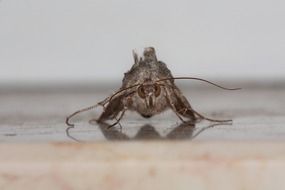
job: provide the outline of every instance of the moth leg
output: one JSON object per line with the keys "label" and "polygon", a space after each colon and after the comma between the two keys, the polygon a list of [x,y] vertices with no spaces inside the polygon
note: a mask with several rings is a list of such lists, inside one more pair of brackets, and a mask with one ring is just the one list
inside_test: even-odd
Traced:
{"label": "moth leg", "polygon": [[[106,120],[111,119],[115,119],[116,121],[112,124],[107,127],[107,129],[108,129],[118,124],[119,124],[120,128],[122,128],[121,123],[120,125],[120,120],[121,120],[126,110],[127,109],[122,109],[121,104],[120,102],[113,102],[116,101],[120,101],[115,99],[114,100],[114,101],[112,100],[105,109],[103,113],[101,115],[98,120],[95,120],[99,123],[101,123],[105,121]],[[118,119],[117,117],[121,111],[121,113]],[[94,120],[95,119],[91,120],[94,121]]]}
{"label": "moth leg", "polygon": [[[195,116],[195,112],[192,109],[189,102],[188,101],[183,95],[178,88],[176,88],[172,86],[168,86],[166,87],[166,91],[168,94],[169,98],[172,102],[173,106],[172,105],[172,110],[177,114],[175,115],[179,115],[180,120],[181,120],[184,122],[189,122],[194,123],[196,122],[198,118]],[[183,120],[181,116],[182,116],[189,119],[188,121]]]}
{"label": "moth leg", "polygon": [[124,115],[126,110],[128,109],[124,108],[121,112],[121,114],[118,119],[116,118],[115,117],[116,121],[117,122],[112,123],[114,124],[109,125],[107,129],[108,129],[118,124],[121,126],[119,127],[123,127],[120,125],[120,120],[122,119]]}
{"label": "moth leg", "polygon": [[175,104],[175,108],[177,109],[179,114],[185,117],[190,118],[190,121],[197,122],[198,118],[199,120],[199,121],[203,119],[214,122],[232,122],[232,120],[226,120],[212,119],[204,116],[193,109],[191,107],[188,101],[182,94],[179,89],[174,87],[173,90],[173,91],[175,95],[177,100],[177,104]]}
{"label": "moth leg", "polygon": [[184,123],[186,122],[179,114],[175,107],[174,103],[171,98],[167,89],[165,88],[164,87],[166,94],[166,96],[167,100],[171,106],[172,109],[178,118]]}
{"label": "moth leg", "polygon": [[102,113],[99,117],[98,119],[93,119],[93,121],[96,120],[98,122],[102,122],[109,119],[113,119],[123,110],[124,106],[122,101],[123,97],[123,95],[122,95],[114,97],[111,101],[110,100],[105,108],[104,106],[104,109]]}
{"label": "moth leg", "polygon": [[[117,121],[108,127],[110,128],[118,124],[121,126],[119,122],[121,122],[120,121],[124,115],[126,110],[127,110],[128,106],[130,103],[131,96],[133,95],[135,91],[134,91],[127,94],[124,93],[124,94],[115,97],[108,103],[103,112],[100,116],[96,121],[100,123],[104,122],[106,120],[110,120],[114,119]],[[116,117],[120,114],[119,118]]]}
{"label": "moth leg", "polygon": [[194,123],[196,122],[198,118],[196,117],[195,113],[191,107],[190,103],[188,101],[185,97],[180,91],[179,89],[174,89],[174,93],[176,97],[177,100],[175,106],[179,113],[183,116],[190,119],[190,121]]}

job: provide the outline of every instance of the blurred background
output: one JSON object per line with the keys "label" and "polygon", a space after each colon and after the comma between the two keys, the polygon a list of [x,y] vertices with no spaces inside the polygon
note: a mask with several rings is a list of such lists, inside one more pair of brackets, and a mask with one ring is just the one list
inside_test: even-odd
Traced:
{"label": "blurred background", "polygon": [[[97,185],[101,189],[181,189],[216,189],[221,190],[236,189],[284,189],[285,151],[285,0],[80,0],[0,0],[0,189],[23,189],[24,184],[27,189],[94,189]],[[119,124],[109,130],[109,125],[119,119],[105,121],[109,124],[98,124],[88,121],[99,118],[104,109],[98,108],[80,113],[68,121],[76,126],[69,129],[65,122],[68,116],[78,110],[93,105],[109,96],[119,88],[123,75],[133,64],[132,49],[142,52],[144,47],[152,46],[156,48],[158,58],[166,63],[174,76],[188,76],[205,78],[227,87],[242,87],[239,91],[222,91],[207,84],[184,81],[185,86],[179,87],[196,112],[213,119],[232,119],[232,123],[215,123],[202,120],[193,125],[182,123],[173,110],[156,115],[150,119],[146,119],[134,112],[128,110]],[[121,106],[116,95],[112,111],[116,112]],[[118,143],[120,140],[128,141],[131,143]],[[83,143],[74,145],[75,140]],[[129,98],[121,101],[129,103]]]}
{"label": "blurred background", "polygon": [[156,48],[159,59],[167,63],[175,76],[196,76],[196,77],[247,80],[285,79],[285,19],[285,1],[279,0],[241,0],[237,1],[221,0],[212,1],[208,0],[199,1],[179,0],[173,1],[159,0],[155,1],[149,0],[112,0],[106,1],[100,0],[0,0],[0,83],[19,83],[26,82],[41,83],[91,81],[121,81],[123,74],[132,66],[132,48],[140,52],[147,46],[152,46]]}

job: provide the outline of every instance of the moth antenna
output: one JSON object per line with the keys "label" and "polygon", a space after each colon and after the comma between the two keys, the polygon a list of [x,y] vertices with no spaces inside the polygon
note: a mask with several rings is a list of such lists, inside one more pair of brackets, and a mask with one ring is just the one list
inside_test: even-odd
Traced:
{"label": "moth antenna", "polygon": [[137,84],[136,84],[122,89],[116,92],[111,96],[110,97],[108,101],[111,101],[114,97],[122,92],[126,91],[127,90],[141,85],[141,83]]}
{"label": "moth antenna", "polygon": [[67,128],[66,129],[65,131],[67,136],[71,139],[77,142],[83,142],[70,135],[69,130],[72,128],[74,128],[74,126],[71,126]]}
{"label": "moth antenna", "polygon": [[95,108],[100,105],[104,107],[104,103],[105,105],[106,103],[111,101],[115,96],[124,91],[135,87],[140,85],[142,84],[135,84],[137,85],[133,85],[129,87],[122,89],[116,92],[111,96],[100,102],[94,105],[90,106],[86,108],[81,109],[75,112],[67,117],[65,122],[68,126],[73,127],[74,127],[74,124],[69,122],[70,119],[76,115],[83,112],[88,111]]}
{"label": "moth antenna", "polygon": [[195,133],[197,134],[195,134],[190,138],[193,139],[195,138],[202,133],[204,131],[208,129],[216,126],[225,125],[231,125],[228,123],[214,123],[216,124],[212,124],[199,130],[199,131]]}
{"label": "moth antenna", "polygon": [[209,121],[216,122],[232,122],[232,120],[231,119],[227,120],[224,120],[212,119],[204,116],[191,108],[187,108],[190,109],[192,111],[201,118]]}
{"label": "moth antenna", "polygon": [[81,109],[75,112],[67,117],[65,122],[68,126],[73,127],[74,127],[74,124],[69,122],[70,119],[76,115],[82,112],[88,111],[95,108],[101,104],[97,103],[96,105],[93,105],[86,108]]}
{"label": "moth antenna", "polygon": [[160,79],[155,82],[157,82],[169,80],[173,80],[173,79],[177,80],[181,80],[181,79],[185,80],[189,79],[190,80],[197,80],[205,82],[217,87],[225,90],[239,90],[242,88],[227,88],[219,85],[207,80],[199,78],[193,77],[170,77],[168,78]]}

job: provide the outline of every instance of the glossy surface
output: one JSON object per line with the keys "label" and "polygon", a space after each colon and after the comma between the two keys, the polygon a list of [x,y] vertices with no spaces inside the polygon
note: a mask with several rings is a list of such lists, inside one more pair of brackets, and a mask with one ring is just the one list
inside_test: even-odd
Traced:
{"label": "glossy surface", "polygon": [[[82,114],[74,118],[75,127],[69,130],[70,138],[66,134],[65,117],[80,108],[94,104],[113,92],[117,88],[113,86],[79,86],[71,87],[61,86],[1,88],[0,93],[0,190],[37,189],[46,190],[99,189],[107,190],[122,189],[130,190],[151,189],[160,190],[185,189],[206,190],[210,189],[217,190],[256,190],[285,189],[284,177],[285,163],[285,100],[285,85],[281,84],[262,85],[255,83],[254,85],[244,84],[236,84],[230,86],[243,87],[242,91],[223,91],[207,86],[181,86],[195,110],[211,118],[224,119],[233,119],[232,125],[218,125],[205,121],[200,122],[193,126],[180,125],[180,120],[170,111],[161,114],[150,119],[145,119],[134,113],[127,112],[120,125],[108,130],[105,124],[100,125],[87,121],[99,115],[100,110],[96,110]],[[78,143],[74,141],[87,142],[89,143]]]}
{"label": "glossy surface", "polygon": [[251,141],[260,140],[281,141],[285,141],[285,129],[284,125],[285,121],[285,85],[272,83],[267,85],[241,83],[239,84],[228,84],[225,86],[242,87],[243,89],[239,91],[223,91],[207,85],[191,86],[182,86],[181,89],[189,100],[195,110],[210,118],[221,119],[233,119],[233,125],[228,125],[224,124],[220,125],[204,121],[197,123],[194,127],[182,125],[180,121],[173,112],[169,111],[165,112],[150,119],[146,119],[133,112],[127,112],[121,122],[121,127],[118,125],[110,129],[105,128],[108,125],[99,125],[95,123],[87,123],[90,119],[98,117],[101,110],[99,109],[84,113],[71,120],[75,123],[75,128],[69,130],[71,138],[66,135],[65,117],[78,109],[94,104],[114,92],[119,85],[93,86],[90,85],[69,87],[61,86],[32,87],[2,88],[0,94],[0,142],[36,142],[73,141],[73,138],[79,141],[118,140],[164,140],[168,139],[199,140],[237,140],[242,141],[246,140]]}

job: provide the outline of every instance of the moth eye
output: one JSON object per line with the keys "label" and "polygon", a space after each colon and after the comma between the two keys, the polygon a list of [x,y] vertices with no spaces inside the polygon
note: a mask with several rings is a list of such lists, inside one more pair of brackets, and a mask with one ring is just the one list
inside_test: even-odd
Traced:
{"label": "moth eye", "polygon": [[145,91],[144,93],[144,88],[141,84],[141,86],[139,86],[138,91],[138,95],[142,98],[146,98]]}
{"label": "moth eye", "polygon": [[158,97],[160,95],[161,91],[161,89],[159,85],[155,84],[155,96]]}

